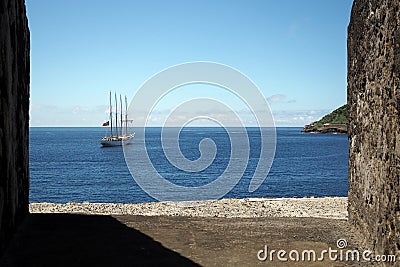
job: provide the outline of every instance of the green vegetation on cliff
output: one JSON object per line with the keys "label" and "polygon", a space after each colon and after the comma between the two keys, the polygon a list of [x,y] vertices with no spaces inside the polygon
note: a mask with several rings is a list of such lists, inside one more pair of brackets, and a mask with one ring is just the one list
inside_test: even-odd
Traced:
{"label": "green vegetation on cliff", "polygon": [[326,115],[321,119],[313,124],[320,126],[327,123],[334,124],[346,124],[348,123],[348,119],[347,104],[346,104],[331,112],[332,113]]}

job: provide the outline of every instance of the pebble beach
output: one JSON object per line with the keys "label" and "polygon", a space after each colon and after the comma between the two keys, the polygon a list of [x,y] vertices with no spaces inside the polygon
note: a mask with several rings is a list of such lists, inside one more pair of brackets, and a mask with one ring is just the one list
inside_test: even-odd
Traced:
{"label": "pebble beach", "polygon": [[158,202],[127,204],[117,203],[96,203],[82,202],[84,203],[70,202],[63,204],[49,203],[45,202],[39,203],[30,203],[29,208],[31,213],[65,213],[107,215],[131,215],[154,216],[176,216],[199,217],[247,218],[266,217],[303,217],[318,218],[341,219],[347,219],[348,215],[347,210],[347,197],[325,197],[321,198],[307,197],[305,198],[256,198],[234,199],[211,200],[199,201],[173,202]]}

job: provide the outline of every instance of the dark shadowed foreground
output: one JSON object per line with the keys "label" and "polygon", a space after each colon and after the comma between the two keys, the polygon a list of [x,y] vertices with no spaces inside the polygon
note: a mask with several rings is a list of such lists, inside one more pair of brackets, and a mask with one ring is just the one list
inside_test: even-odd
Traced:
{"label": "dark shadowed foreground", "polygon": [[268,258],[265,262],[258,260],[257,253],[267,245],[269,250],[310,250],[321,251],[328,248],[337,249],[336,243],[337,239],[346,239],[348,243],[347,249],[357,248],[358,237],[353,234],[346,220],[306,218],[231,218],[164,216],[100,215],[43,214],[31,214],[21,226],[0,263],[1,266],[190,266],[200,265],[208,266],[368,266],[364,263],[340,261],[332,262],[326,257],[325,261],[319,262],[279,262],[275,253],[272,263]]}

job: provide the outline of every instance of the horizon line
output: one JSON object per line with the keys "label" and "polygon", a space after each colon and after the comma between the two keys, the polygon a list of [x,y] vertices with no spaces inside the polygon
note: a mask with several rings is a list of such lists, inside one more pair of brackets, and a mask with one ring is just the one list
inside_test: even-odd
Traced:
{"label": "horizon line", "polygon": [[[211,128],[239,128],[243,126],[229,126],[225,127],[212,125],[208,126],[206,125],[198,126],[195,125],[191,126],[187,126],[183,127],[179,126],[147,126],[143,128],[186,128],[184,127],[191,128],[202,128],[200,127],[206,128],[204,127]],[[49,126],[48,125],[32,126],[30,124],[29,128],[102,128],[106,129],[110,127],[106,126],[59,126],[61,125],[53,126],[55,125]],[[301,128],[304,126],[296,126],[290,125],[292,126],[275,126],[275,128]],[[270,128],[272,127],[246,126],[244,127],[247,128]],[[132,126],[128,128],[140,128],[138,127]]]}

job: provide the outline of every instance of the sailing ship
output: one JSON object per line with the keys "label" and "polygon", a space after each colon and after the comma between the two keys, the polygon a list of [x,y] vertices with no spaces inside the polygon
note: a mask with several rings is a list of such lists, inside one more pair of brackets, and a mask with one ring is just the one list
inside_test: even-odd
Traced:
{"label": "sailing ship", "polygon": [[[127,98],[125,95],[125,120],[123,120],[122,105],[122,98],[120,94],[120,121],[118,118],[118,105],[117,96],[115,92],[115,125],[114,129],[113,126],[112,99],[111,101],[112,96],[110,91],[110,98],[109,117],[109,121],[103,123],[103,126],[110,126],[110,130],[109,135],[102,138],[100,143],[104,147],[120,146],[130,144],[135,134],[134,132],[129,134],[128,131],[128,122],[132,123],[132,120],[128,120],[127,105]],[[120,122],[118,126],[118,121]]]}

